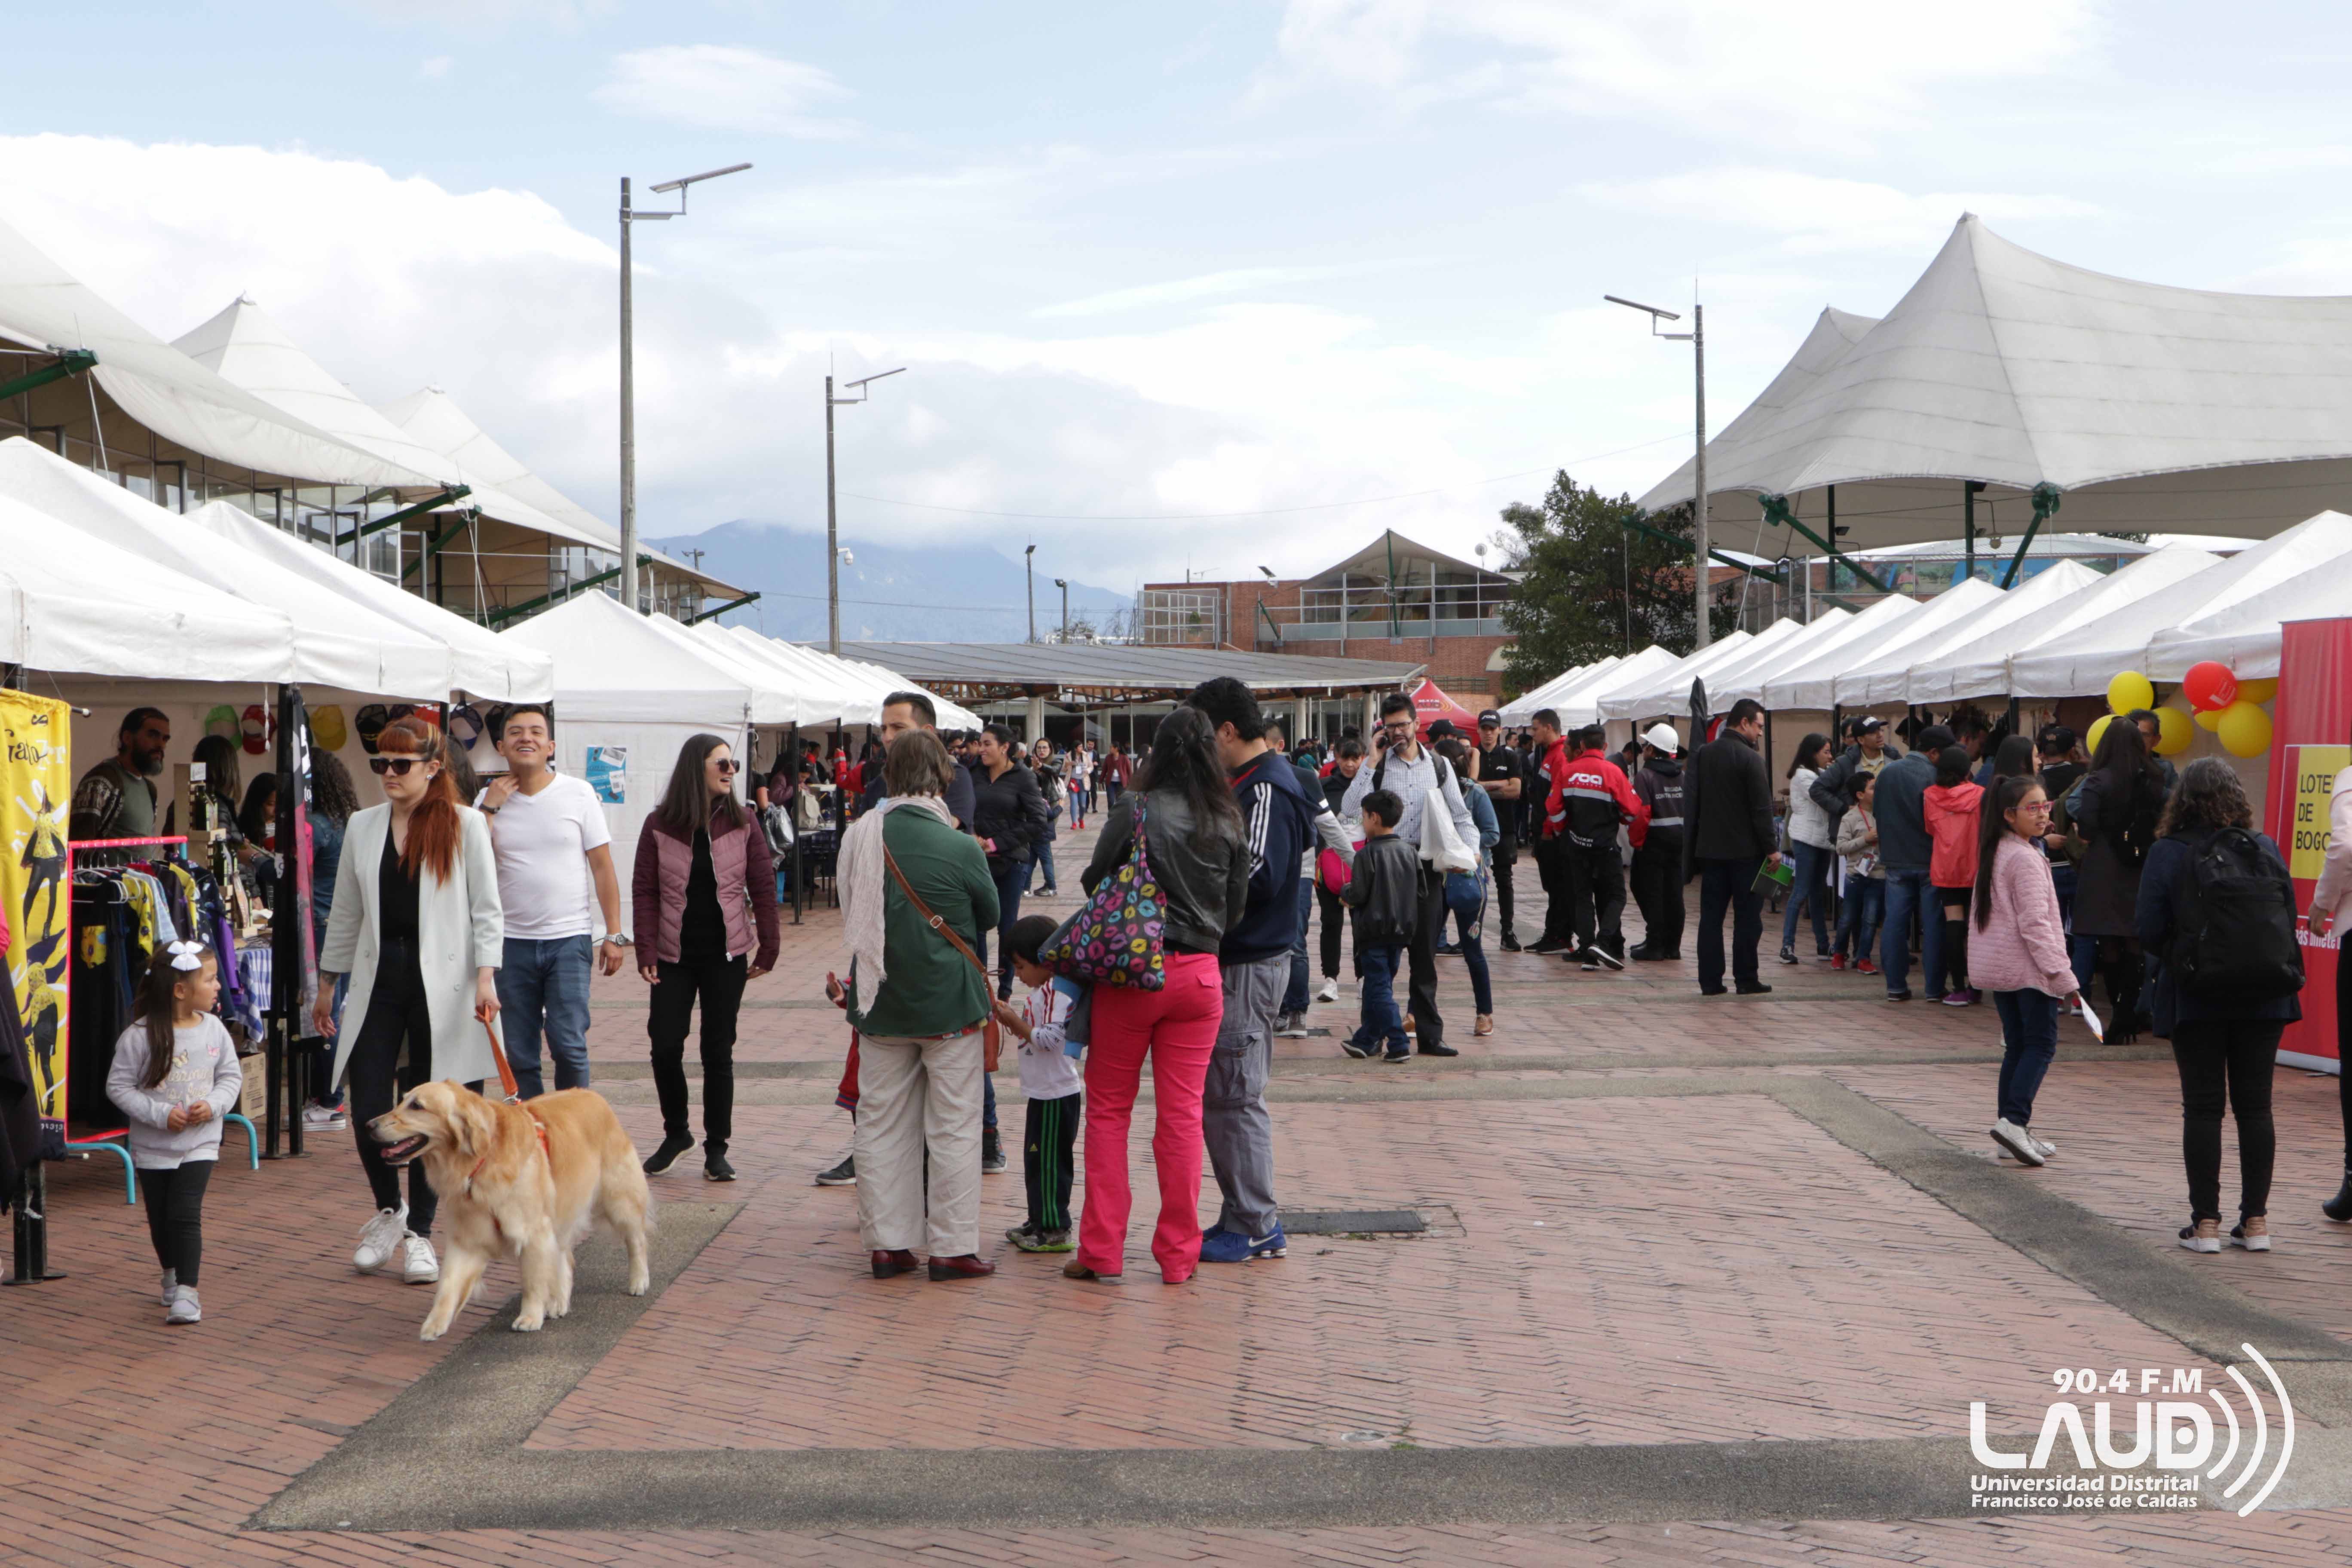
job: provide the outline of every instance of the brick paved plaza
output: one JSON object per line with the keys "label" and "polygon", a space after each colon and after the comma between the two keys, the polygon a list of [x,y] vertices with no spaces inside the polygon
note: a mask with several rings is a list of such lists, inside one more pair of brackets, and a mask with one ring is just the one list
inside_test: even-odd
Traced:
{"label": "brick paved plaza", "polygon": [[[2037,1173],[1995,1163],[1986,1136],[1999,1036],[1990,1010],[1885,1005],[1876,979],[1768,964],[1773,996],[1701,1000],[1686,965],[1589,976],[1548,959],[1495,955],[1499,1032],[1474,1041],[1458,960],[1444,982],[1463,1058],[1395,1069],[1341,1058],[1329,1033],[1281,1046],[1273,1091],[1285,1207],[1421,1210],[1431,1228],[1416,1237],[1295,1236],[1289,1257],[1162,1287],[1136,1226],[1122,1285],[1079,1285],[998,1243],[999,1275],[975,1286],[869,1279],[856,1232],[856,1192],[810,1184],[846,1142],[833,1094],[845,1034],[819,987],[839,958],[835,919],[821,910],[788,935],[783,963],[747,1003],[733,1187],[705,1184],[692,1159],[654,1184],[666,1207],[650,1298],[619,1296],[607,1244],[588,1247],[574,1316],[533,1337],[502,1331],[516,1279],[505,1268],[444,1342],[415,1340],[429,1292],[350,1270],[365,1189],[346,1139],[320,1139],[306,1160],[222,1168],[209,1205],[203,1325],[163,1329],[142,1225],[109,1163],[53,1168],[53,1258],[71,1278],[0,1296],[0,1384],[16,1418],[0,1561],[47,1563],[655,1562],[706,1563],[2343,1563],[2352,1547],[2352,1234],[2319,1220],[2337,1152],[2334,1084],[2282,1069],[2275,1253],[2190,1258],[2171,1245],[2183,1208],[2176,1078],[2161,1042],[2104,1048],[2070,1031],[2035,1121],[2063,1153]],[[2297,1457],[2266,1507],[2025,1519],[1970,1513],[1969,1405],[1986,1400],[2002,1448],[2026,1446],[2061,1367],[2200,1369],[2210,1389],[2250,1342],[2277,1367],[2295,1402]],[[636,981],[600,982],[593,1047],[602,1087],[643,1149],[657,1137]],[[1019,1161],[984,1184],[983,1241],[1020,1218]],[[1019,1091],[1009,1064],[997,1087],[1015,1129]],[[1315,1009],[1316,1026],[1344,1029],[1348,1003]]]}

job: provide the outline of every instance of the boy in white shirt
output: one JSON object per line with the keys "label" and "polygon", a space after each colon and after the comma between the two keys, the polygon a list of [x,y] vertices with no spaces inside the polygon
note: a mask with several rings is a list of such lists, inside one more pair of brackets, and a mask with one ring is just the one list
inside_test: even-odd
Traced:
{"label": "boy in white shirt", "polygon": [[1018,1014],[1000,1003],[1002,1021],[1020,1038],[1018,1058],[1021,1083],[1027,1102],[1024,1142],[1024,1168],[1028,1217],[1024,1225],[1006,1231],[1007,1239],[1021,1251],[1046,1253],[1072,1252],[1070,1204],[1076,1142],[1082,1108],[1082,1079],[1076,1052],[1083,1047],[1067,1037],[1071,1015],[1085,989],[1080,983],[1058,977],[1037,963],[1038,952],[1058,926],[1051,917],[1030,916],[1016,922],[1009,941],[1016,975],[1028,990]]}

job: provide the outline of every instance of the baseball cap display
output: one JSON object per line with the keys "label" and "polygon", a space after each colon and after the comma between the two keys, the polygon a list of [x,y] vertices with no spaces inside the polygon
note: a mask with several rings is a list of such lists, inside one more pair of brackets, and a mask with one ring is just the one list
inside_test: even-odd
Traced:
{"label": "baseball cap display", "polygon": [[1680,737],[1671,724],[1661,722],[1653,727],[1642,736],[1644,742],[1664,752],[1671,754],[1680,747]]}
{"label": "baseball cap display", "polygon": [[249,704],[245,710],[239,724],[245,752],[255,756],[266,753],[273,725],[270,717],[261,704]]}
{"label": "baseball cap display", "polygon": [[484,721],[481,714],[470,704],[462,704],[449,709],[446,726],[452,743],[459,749],[470,751],[484,731]]}
{"label": "baseball cap display", "polygon": [[206,735],[216,736],[234,741],[241,738],[241,730],[237,710],[230,705],[223,704],[215,707],[207,713],[204,724],[204,731]]}
{"label": "baseball cap display", "polygon": [[355,723],[362,747],[368,755],[374,755],[379,751],[379,737],[392,721],[392,714],[383,704],[368,704],[361,708],[356,716]]}
{"label": "baseball cap display", "polygon": [[340,751],[348,741],[349,733],[344,714],[339,705],[328,704],[310,710],[310,719],[314,743],[328,751]]}

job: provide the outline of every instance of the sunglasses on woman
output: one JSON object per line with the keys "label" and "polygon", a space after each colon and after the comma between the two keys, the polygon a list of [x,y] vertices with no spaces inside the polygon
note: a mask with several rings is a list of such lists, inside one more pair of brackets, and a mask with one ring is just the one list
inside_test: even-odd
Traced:
{"label": "sunglasses on woman", "polygon": [[404,777],[425,759],[413,756],[391,756],[378,755],[369,759],[369,764],[373,772],[380,776],[387,774]]}
{"label": "sunglasses on woman", "polygon": [[712,764],[722,773],[732,774],[740,769],[740,763],[734,760],[718,760]]}

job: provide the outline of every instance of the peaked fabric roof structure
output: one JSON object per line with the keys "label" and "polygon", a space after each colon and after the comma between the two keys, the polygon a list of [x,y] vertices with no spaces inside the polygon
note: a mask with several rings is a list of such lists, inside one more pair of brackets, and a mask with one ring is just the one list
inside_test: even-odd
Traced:
{"label": "peaked fabric roof structure", "polygon": [[1620,655],[1570,668],[1533,688],[1499,710],[1505,723],[1517,726],[1530,722],[1534,712],[1549,705],[1552,697],[1571,690],[1577,683],[1621,662],[1626,656]]}
{"label": "peaked fabric roof structure", "polygon": [[1758,633],[1737,631],[1653,671],[1650,678],[1617,690],[1597,706],[1601,719],[1637,717],[1666,712],[1680,714],[1687,712],[1690,680],[1704,678],[1744,656],[1748,648],[1767,637],[1778,640],[1797,631],[1799,624],[1783,618]]}
{"label": "peaked fabric roof structure", "polygon": [[556,700],[567,721],[574,718],[654,724],[702,724],[722,730],[753,722],[754,683],[731,664],[724,664],[685,639],[673,639],[649,623],[657,618],[625,608],[606,594],[589,591],[498,635],[502,640],[551,656],[556,674]]}
{"label": "peaked fabric roof structure", "polygon": [[2074,562],[2062,562],[2011,591],[1993,590],[1995,598],[1960,609],[1937,608],[1965,587],[1982,580],[1973,578],[1937,596],[1924,615],[1911,621],[1912,634],[1889,644],[1838,678],[1833,687],[1838,704],[1860,708],[1906,700],[1910,668],[1979,637],[2029,620],[2098,581],[2099,574]]}
{"label": "peaked fabric roof structure", "polygon": [[438,489],[442,463],[425,469],[355,447],[237,386],[154,335],[78,280],[5,223],[0,223],[0,338],[33,349],[87,349],[98,359],[91,374],[109,397],[137,424],[185,449],[263,474],[319,483],[391,488],[404,491]]}
{"label": "peaked fabric roof structure", "polygon": [[[1861,657],[1871,647],[1882,646],[1894,635],[1889,625],[1918,611],[1920,601],[1895,595],[1880,600],[1858,614],[1849,614],[1827,631],[1801,644],[1792,641],[1773,651],[1772,657],[1747,661],[1738,670],[1726,670],[1718,679],[1720,696],[1710,688],[1711,700],[1726,709],[1742,700],[1764,702],[1766,682],[1780,672],[1842,649],[1848,657]],[[1813,624],[1818,626],[1831,617],[1817,616]]]}
{"label": "peaked fabric roof structure", "polygon": [[1633,654],[1612,661],[1559,693],[1548,702],[1537,705],[1555,708],[1564,727],[1580,727],[1601,721],[1604,715],[1601,704],[1611,692],[1644,684],[1658,673],[1680,661],[1677,655],[1655,643]]}
{"label": "peaked fabric roof structure", "polygon": [[2000,597],[2001,591],[1980,579],[1968,579],[1930,600],[1913,602],[1914,611],[1878,624],[1874,632],[1822,650],[1800,663],[1775,670],[1765,679],[1760,702],[1770,710],[1801,710],[1825,711],[1835,706],[1837,683],[1844,675],[1899,647],[1911,645],[1936,628],[1956,625]]}
{"label": "peaked fabric roof structure", "polygon": [[2047,647],[2128,614],[2134,604],[2218,564],[2220,557],[2176,543],[2138,559],[2050,605],[2029,623],[2013,623],[1978,636],[1980,628],[1970,626],[1966,640],[1948,646],[1913,666],[1906,675],[1906,701],[1915,704],[1951,702],[1977,697],[2006,697],[2010,691],[2010,658]]}
{"label": "peaked fabric roof structure", "polygon": [[[1759,515],[1753,496],[1783,493],[1819,528],[1831,485],[1852,549],[1960,536],[1966,480],[1981,482],[1977,527],[2019,534],[2031,518],[2027,492],[2045,480],[2061,489],[2063,526],[2266,537],[2352,497],[2352,298],[2225,294],[2120,279],[2053,260],[2010,243],[1965,213],[1929,268],[1885,316],[1853,335],[1867,319],[1826,312],[1782,374],[1707,446],[1709,489],[1734,539]],[[1641,499],[1653,510],[1688,501],[1695,488],[1688,462]]]}
{"label": "peaked fabric roof structure", "polygon": [[1765,673],[1811,658],[1843,637],[1856,618],[1852,611],[1835,607],[1805,623],[1788,622],[1797,627],[1792,633],[1768,641],[1760,637],[1739,658],[1724,662],[1707,674],[1707,689],[1711,705],[1717,712],[1726,712],[1744,696],[1753,699]]}

